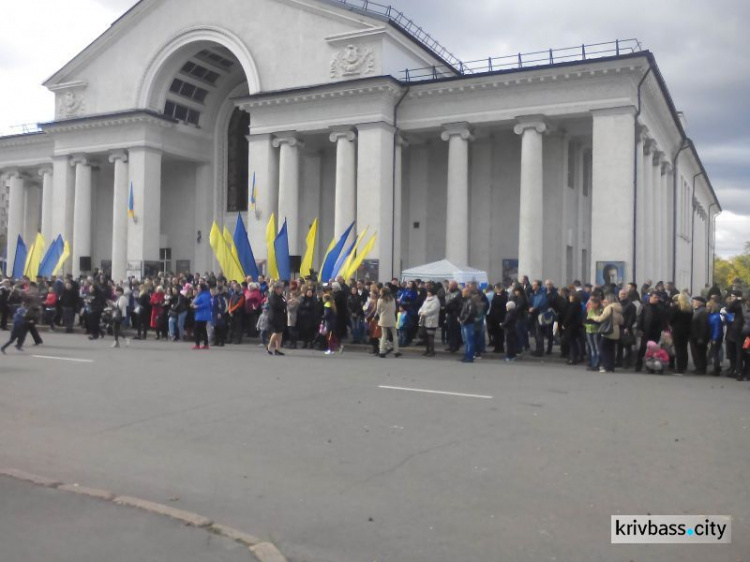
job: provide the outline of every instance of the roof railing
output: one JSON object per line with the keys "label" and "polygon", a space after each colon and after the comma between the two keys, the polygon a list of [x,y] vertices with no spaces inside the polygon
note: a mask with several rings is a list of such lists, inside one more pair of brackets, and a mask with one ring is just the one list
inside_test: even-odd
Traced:
{"label": "roof railing", "polygon": [[349,9],[386,19],[412,37],[431,51],[439,58],[446,62],[448,66],[458,70],[461,61],[421,27],[403,13],[390,5],[385,5],[368,0],[328,0],[336,4],[339,4]]}
{"label": "roof railing", "polygon": [[41,129],[37,123],[28,123],[24,124],[0,127],[0,137],[5,136],[11,136],[35,133],[41,132]]}
{"label": "roof railing", "polygon": [[408,82],[436,80],[460,75],[485,73],[506,70],[545,66],[571,62],[589,60],[608,57],[617,57],[641,51],[643,46],[636,38],[609,42],[590,44],[583,44],[578,46],[516,54],[499,57],[491,57],[474,61],[464,62],[458,61],[455,68],[445,65],[402,70],[403,79]]}

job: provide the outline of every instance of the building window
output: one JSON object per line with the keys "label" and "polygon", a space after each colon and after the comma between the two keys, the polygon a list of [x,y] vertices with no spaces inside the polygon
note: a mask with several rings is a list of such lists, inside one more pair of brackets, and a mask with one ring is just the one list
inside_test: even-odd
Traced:
{"label": "building window", "polygon": [[171,272],[172,270],[171,263],[172,265],[172,252],[171,248],[160,248],[160,252],[161,272]]}
{"label": "building window", "polygon": [[220,75],[216,72],[210,70],[205,67],[192,62],[187,62],[181,69],[182,73],[203,81],[215,87],[215,85]]}
{"label": "building window", "polygon": [[208,94],[208,91],[192,84],[179,79],[174,79],[170,87],[170,92],[187,98],[193,101],[203,104]]}
{"label": "building window", "polygon": [[165,104],[164,115],[174,118],[187,124],[191,124],[199,127],[200,112],[189,108],[185,106],[170,100],[167,100]]}
{"label": "building window", "polygon": [[219,67],[225,70],[230,71],[234,65],[234,61],[233,61],[214,52],[209,50],[203,50],[196,55],[196,57],[206,61]]}
{"label": "building window", "polygon": [[567,172],[568,178],[568,187],[574,190],[575,186],[575,171],[576,153],[575,146],[572,142],[568,142],[568,168]]}
{"label": "building window", "polygon": [[591,177],[592,173],[592,156],[590,150],[585,150],[583,157],[583,196],[588,197],[590,192],[592,179]]}
{"label": "building window", "polygon": [[248,142],[246,136],[249,130],[250,120],[250,114],[237,108],[233,112],[229,125],[227,143],[227,212],[234,212],[247,211],[249,194],[249,169]]}

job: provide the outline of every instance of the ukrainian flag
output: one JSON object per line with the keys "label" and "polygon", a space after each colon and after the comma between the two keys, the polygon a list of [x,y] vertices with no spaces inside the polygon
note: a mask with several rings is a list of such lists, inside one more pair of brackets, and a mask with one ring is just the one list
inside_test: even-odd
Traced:
{"label": "ukrainian flag", "polygon": [[256,175],[254,171],[253,173],[252,184],[251,188],[250,199],[250,204],[251,210],[255,211],[256,209],[257,200],[256,181]]}
{"label": "ukrainian flag", "polygon": [[133,184],[131,180],[130,189],[128,207],[128,217],[132,219],[136,218],[135,217],[134,200],[134,193]]}

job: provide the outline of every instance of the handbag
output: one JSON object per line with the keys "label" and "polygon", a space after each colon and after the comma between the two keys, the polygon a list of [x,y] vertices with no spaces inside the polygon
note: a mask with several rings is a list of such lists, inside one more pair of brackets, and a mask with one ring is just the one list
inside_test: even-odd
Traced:
{"label": "handbag", "polygon": [[621,340],[620,340],[623,346],[627,347],[632,346],[635,344],[635,336],[631,333],[633,332],[623,332],[621,335]]}
{"label": "handbag", "polygon": [[325,322],[323,320],[320,324],[319,329],[319,334],[325,337],[328,333],[328,328]]}
{"label": "handbag", "polygon": [[611,318],[607,318],[604,322],[601,323],[598,329],[598,334],[605,336],[612,335],[614,332],[614,326]]}

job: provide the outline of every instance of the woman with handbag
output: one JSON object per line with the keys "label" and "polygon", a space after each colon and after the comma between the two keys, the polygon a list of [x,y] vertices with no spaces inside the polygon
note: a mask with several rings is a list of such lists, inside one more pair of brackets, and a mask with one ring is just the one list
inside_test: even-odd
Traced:
{"label": "woman with handbag", "polygon": [[419,324],[424,333],[424,338],[426,341],[426,350],[423,356],[431,357],[435,357],[435,336],[439,321],[440,310],[441,306],[434,287],[430,285],[427,289],[427,297],[418,312],[419,318]]}
{"label": "woman with handbag", "polygon": [[620,338],[620,328],[623,323],[622,307],[613,293],[607,293],[603,298],[604,309],[601,314],[592,318],[593,322],[599,323],[598,332],[601,336],[600,345],[600,358],[601,364],[599,370],[600,373],[608,372],[613,373],[615,369],[615,358],[617,343]]}

